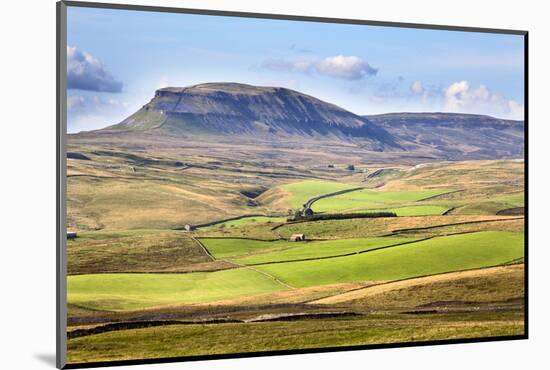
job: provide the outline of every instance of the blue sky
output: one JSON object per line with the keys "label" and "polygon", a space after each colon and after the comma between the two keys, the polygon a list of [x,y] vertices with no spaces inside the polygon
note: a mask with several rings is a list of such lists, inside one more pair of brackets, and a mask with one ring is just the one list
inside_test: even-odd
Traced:
{"label": "blue sky", "polygon": [[184,86],[207,82],[235,82],[291,88],[333,103],[358,114],[371,114],[408,111],[442,111],[487,114],[503,118],[522,119],[524,100],[523,36],[447,31],[243,18],[68,7],[68,131],[75,132],[99,128],[119,122],[151,99],[156,89],[167,86]]}

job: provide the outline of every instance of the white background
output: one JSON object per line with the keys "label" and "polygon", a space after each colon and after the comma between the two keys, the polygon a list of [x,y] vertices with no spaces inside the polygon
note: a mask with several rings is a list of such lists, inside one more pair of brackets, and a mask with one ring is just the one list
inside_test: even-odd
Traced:
{"label": "white background", "polygon": [[[55,35],[55,2],[51,0],[13,0],[3,2],[1,15],[0,142],[1,185],[0,220],[1,282],[0,369],[34,369],[53,368],[55,355]],[[549,328],[549,246],[545,238],[548,212],[548,152],[550,99],[549,90],[550,46],[548,12],[543,1],[469,0],[452,1],[434,0],[337,1],[273,0],[129,1],[136,4],[287,14],[498,28],[526,29],[530,31],[530,105],[530,179],[530,340],[522,341],[347,352],[140,366],[132,369],[217,369],[238,370],[315,368],[320,369],[347,368],[414,369],[462,369],[497,368],[501,369],[548,368]]]}

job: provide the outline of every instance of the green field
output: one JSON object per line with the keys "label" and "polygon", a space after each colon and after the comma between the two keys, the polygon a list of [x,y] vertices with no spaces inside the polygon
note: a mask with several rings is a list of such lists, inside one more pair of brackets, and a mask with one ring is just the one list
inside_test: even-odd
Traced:
{"label": "green field", "polygon": [[380,250],[358,255],[311,261],[285,263],[256,266],[256,268],[268,273],[295,287],[301,287],[357,281],[378,281],[395,280],[446,272],[491,266],[508,262],[523,257],[523,234],[506,232],[495,232],[491,231],[440,237],[416,243]]}
{"label": "green field", "polygon": [[[433,163],[417,166],[414,157],[401,162],[362,155],[359,148],[348,146],[331,153],[331,146],[305,148],[302,140],[279,149],[269,148],[265,156],[246,147],[177,142],[173,150],[149,150],[148,137],[134,144],[144,150],[117,149],[117,145],[74,143],[69,150],[87,155],[88,160],[68,158],[68,230],[77,232],[79,237],[67,241],[68,277],[68,359],[70,363],[343,346],[522,334],[524,309],[524,220],[520,209],[496,215],[500,210],[524,206],[523,163],[512,161],[464,161]],[[320,199],[311,206],[320,217],[339,218],[314,221],[315,217],[294,217],[304,204],[313,198],[359,187],[365,188]],[[357,213],[394,212],[398,217],[359,218]],[[306,242],[289,242],[292,234],[306,234]],[[189,231],[181,231],[185,223],[196,227]],[[355,171],[345,169],[354,163]]]}
{"label": "green field", "polygon": [[369,250],[382,247],[410,242],[418,239],[410,238],[402,238],[387,237],[383,238],[369,238],[347,239],[324,241],[316,241],[300,243],[293,243],[286,249],[234,259],[235,262],[242,264],[256,264],[280,261],[286,261],[302,259],[319,258]]}
{"label": "green field", "polygon": [[229,238],[218,239],[216,238],[208,239],[210,238],[201,238],[200,240],[212,255],[217,258],[226,258],[235,257],[261,251],[288,247],[293,245],[292,242],[282,240],[280,241],[266,241],[245,239]]}
{"label": "green field", "polygon": [[202,303],[218,300],[278,291],[286,289],[283,285],[260,273],[242,268],[206,273],[168,274],[94,274],[69,276],[67,280],[67,303],[100,310],[125,310],[138,309],[162,305],[190,303]]}
{"label": "green field", "polygon": [[296,182],[278,187],[289,195],[288,196],[287,200],[293,208],[299,208],[310,199],[321,195],[357,187],[357,185],[326,181],[309,181]]}
{"label": "green field", "polygon": [[488,194],[479,196],[477,193],[475,196],[461,195],[467,199],[459,199],[448,203],[451,204],[457,209],[452,212],[455,214],[471,215],[482,214],[494,214],[505,209],[523,207],[524,205],[524,192],[517,192],[498,196],[499,192],[487,191]]}
{"label": "green field", "polygon": [[[295,287],[299,287],[359,281],[376,281],[395,280],[438,273],[497,265],[523,257],[523,234],[504,232],[479,232],[437,238],[351,256],[300,262],[291,262],[256,266],[261,270]],[[208,273],[170,274],[96,274],[69,276],[68,281],[68,302],[93,309],[125,310],[180,303],[200,303],[282,290],[286,288],[274,279],[254,271],[242,268]],[[298,256],[318,256],[329,253],[333,245],[346,251],[357,250],[356,241],[322,242],[318,250],[309,249],[310,245],[303,245],[289,250],[251,257],[247,262],[270,261],[278,259],[293,259]],[[371,248],[381,245],[384,238],[372,240]],[[398,241],[394,238],[387,243]]]}
{"label": "green field", "polygon": [[408,205],[413,202],[445,193],[451,191],[448,189],[433,189],[435,190],[415,191],[384,191],[360,190],[331,197],[321,199],[313,204],[312,209],[317,212],[333,212],[351,210],[358,210],[371,209],[376,210],[393,208],[397,205]]}

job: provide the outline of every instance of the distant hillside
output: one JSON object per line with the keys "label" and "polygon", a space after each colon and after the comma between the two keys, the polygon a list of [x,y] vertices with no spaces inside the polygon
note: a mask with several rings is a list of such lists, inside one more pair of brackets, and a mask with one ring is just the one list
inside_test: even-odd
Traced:
{"label": "distant hillside", "polygon": [[128,146],[133,143],[137,147],[177,146],[189,139],[193,141],[201,140],[237,144],[263,146],[267,157],[273,153],[269,148],[291,147],[295,150],[305,149],[342,156],[351,155],[350,147],[355,149],[354,155],[365,161],[416,157],[414,161],[522,158],[524,154],[524,125],[522,121],[504,120],[482,115],[443,113],[393,113],[380,115],[360,116],[334,105],[305,94],[285,88],[255,86],[233,83],[207,83],[188,87],[168,87],[157,90],[153,98],[138,111],[120,123],[100,130],[71,135],[72,140],[84,140],[88,142],[122,144]]}
{"label": "distant hillside", "polygon": [[367,119],[345,110],[337,106],[289,89],[276,87],[263,87],[232,83],[207,83],[188,87],[168,87],[157,90],[153,99],[134,114],[119,124],[108,128],[108,130],[144,130],[159,129],[173,134],[194,135],[241,135],[263,137],[283,138],[287,136],[303,136],[308,138],[359,139],[374,150],[381,150],[385,148],[398,148],[397,144],[386,131],[374,125]]}
{"label": "distant hillside", "polygon": [[518,158],[524,156],[524,121],[505,120],[481,115],[446,113],[392,113],[388,114],[365,116],[368,120],[389,132],[405,148],[409,151],[416,151],[425,150],[432,151],[439,157],[450,159],[475,159]]}

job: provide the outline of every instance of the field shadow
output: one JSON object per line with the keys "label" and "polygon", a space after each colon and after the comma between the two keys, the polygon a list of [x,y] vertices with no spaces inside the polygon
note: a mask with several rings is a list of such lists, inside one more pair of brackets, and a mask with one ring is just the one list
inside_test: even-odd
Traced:
{"label": "field shadow", "polygon": [[45,364],[49,365],[53,367],[56,367],[56,357],[55,353],[42,353],[38,354],[34,354],[34,358],[35,358]]}

